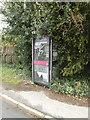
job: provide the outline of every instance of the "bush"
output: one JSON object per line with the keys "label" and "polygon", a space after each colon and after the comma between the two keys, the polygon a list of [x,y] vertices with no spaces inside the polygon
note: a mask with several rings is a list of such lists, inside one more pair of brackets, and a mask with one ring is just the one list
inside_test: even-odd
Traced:
{"label": "bush", "polygon": [[[50,37],[53,41],[53,46],[55,46],[58,54],[56,61],[57,61],[56,68],[56,74],[54,79],[54,83],[51,86],[52,89],[55,89],[56,92],[60,92],[68,94],[74,94],[83,96],[86,94],[87,96],[87,89],[88,91],[87,83],[88,77],[84,78],[85,71],[90,69],[90,55],[89,26],[89,16],[90,18],[89,9],[89,2],[82,3],[81,1],[80,3],[74,2],[69,3],[67,2],[48,2],[44,3],[42,2],[37,4],[35,3],[31,3],[27,2],[26,5],[26,9],[24,10],[23,4],[22,2],[12,3],[14,2],[9,3],[5,2],[6,6],[8,6],[1,12],[5,15],[7,23],[11,26],[7,28],[7,33],[12,34],[17,38],[16,42],[18,51],[17,54],[19,58],[19,61],[22,66],[25,70],[29,70],[31,74],[32,62],[32,57],[31,59],[32,53],[32,48],[31,43],[33,38],[34,40],[33,32],[36,32],[37,36],[45,35],[46,36]],[[84,71],[83,73],[81,72]]]}
{"label": "bush", "polygon": [[78,77],[79,75],[71,77],[69,77],[65,78],[67,77],[63,78],[61,76],[61,79],[57,78],[55,79],[53,84],[51,84],[50,88],[56,92],[59,93],[60,92],[61,93],[70,94],[76,96],[77,95],[78,96],[82,96],[80,97],[84,96],[88,96],[88,91],[89,87],[88,78],[83,76],[82,78],[80,77],[81,78]]}

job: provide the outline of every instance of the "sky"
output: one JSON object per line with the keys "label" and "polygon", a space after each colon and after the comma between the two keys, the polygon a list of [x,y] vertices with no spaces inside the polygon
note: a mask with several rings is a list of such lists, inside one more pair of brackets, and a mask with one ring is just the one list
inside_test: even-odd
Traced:
{"label": "sky", "polygon": [[[4,27],[7,27],[7,23],[3,22],[2,20],[4,20],[5,18],[4,15],[0,13],[0,34],[2,32],[2,30]],[[2,3],[0,2],[0,8],[3,7]],[[0,0],[1,1],[1,0]]]}

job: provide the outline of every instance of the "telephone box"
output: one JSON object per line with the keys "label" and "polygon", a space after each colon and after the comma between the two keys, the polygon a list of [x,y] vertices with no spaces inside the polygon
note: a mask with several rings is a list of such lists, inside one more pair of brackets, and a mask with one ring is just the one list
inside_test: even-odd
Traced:
{"label": "telephone box", "polygon": [[52,78],[52,40],[49,39],[49,37],[42,36],[41,39],[37,38],[32,41],[32,77],[34,82],[38,84],[43,84],[41,85],[49,86],[49,84]]}

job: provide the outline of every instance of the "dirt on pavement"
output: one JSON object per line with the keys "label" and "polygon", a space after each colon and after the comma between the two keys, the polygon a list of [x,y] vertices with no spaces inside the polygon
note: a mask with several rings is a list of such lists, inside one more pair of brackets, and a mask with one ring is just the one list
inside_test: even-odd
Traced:
{"label": "dirt on pavement", "polygon": [[34,84],[35,85],[31,85],[30,81],[23,81],[17,85],[9,83],[6,83],[2,82],[2,87],[6,90],[22,91],[39,91],[37,92],[42,91],[47,95],[45,96],[47,96],[52,99],[57,100],[61,102],[63,102],[69,104],[81,106],[87,106],[88,107],[90,99],[90,98],[84,98],[86,97],[80,98],[82,97],[77,97],[70,95],[63,94],[59,93],[56,93],[48,88],[46,88],[46,87]]}

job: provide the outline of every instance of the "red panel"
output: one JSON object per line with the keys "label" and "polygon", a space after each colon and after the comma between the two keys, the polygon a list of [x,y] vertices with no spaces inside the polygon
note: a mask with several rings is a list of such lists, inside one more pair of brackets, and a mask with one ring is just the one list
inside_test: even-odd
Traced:
{"label": "red panel", "polygon": [[48,62],[44,61],[38,61],[34,60],[34,64],[46,65],[48,65]]}

